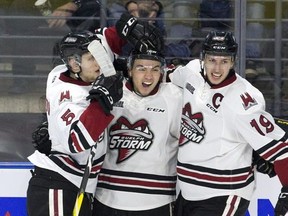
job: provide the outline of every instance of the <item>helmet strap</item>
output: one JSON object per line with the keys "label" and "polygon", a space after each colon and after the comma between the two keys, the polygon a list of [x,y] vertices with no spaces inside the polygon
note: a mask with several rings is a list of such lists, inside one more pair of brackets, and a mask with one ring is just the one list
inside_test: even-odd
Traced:
{"label": "helmet strap", "polygon": [[79,67],[80,71],[76,73],[74,73],[76,78],[77,78],[77,80],[83,81],[80,76],[80,75],[82,72],[82,68],[80,64],[79,63]]}
{"label": "helmet strap", "polygon": [[74,73],[76,78],[79,80],[80,79],[81,79],[79,75],[80,75],[80,71],[79,73]]}
{"label": "helmet strap", "polygon": [[[81,57],[78,55],[74,55],[69,61],[68,59],[68,63],[67,65],[69,70],[71,74],[72,77],[72,75],[78,80],[82,80],[80,76],[80,74],[82,71],[81,63],[80,60],[81,62]],[[79,68],[79,72],[78,70]]]}
{"label": "helmet strap", "polygon": [[204,61],[203,63],[204,60],[202,56],[204,55],[201,55],[200,60],[199,58],[200,64],[201,72],[200,70],[201,75],[205,78],[205,74],[204,65]]}

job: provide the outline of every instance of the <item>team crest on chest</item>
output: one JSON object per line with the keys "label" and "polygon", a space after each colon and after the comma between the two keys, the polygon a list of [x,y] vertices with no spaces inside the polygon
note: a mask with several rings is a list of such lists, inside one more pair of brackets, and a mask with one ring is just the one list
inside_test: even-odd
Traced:
{"label": "team crest on chest", "polygon": [[200,143],[204,138],[205,133],[205,129],[203,123],[203,116],[200,112],[193,114],[192,113],[191,105],[188,102],[184,107],[182,111],[181,126],[179,145],[181,146],[189,142],[190,141],[196,143]]}
{"label": "team crest on chest", "polygon": [[110,150],[118,150],[118,154],[117,163],[120,163],[127,159],[140,150],[143,151],[147,151],[150,147],[152,145],[154,136],[152,132],[149,127],[148,123],[144,118],[134,123],[130,123],[125,117],[120,117],[115,124],[111,127],[109,132],[110,138],[109,146]]}

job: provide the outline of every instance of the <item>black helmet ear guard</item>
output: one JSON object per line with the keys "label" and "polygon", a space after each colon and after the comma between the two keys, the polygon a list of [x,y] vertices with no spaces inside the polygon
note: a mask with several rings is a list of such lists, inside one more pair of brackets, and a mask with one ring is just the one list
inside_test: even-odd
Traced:
{"label": "black helmet ear guard", "polygon": [[223,56],[232,56],[235,61],[235,59],[237,54],[238,46],[238,45],[234,36],[232,32],[220,31],[210,31],[206,37],[202,47],[202,51],[200,55],[201,60],[203,60],[206,54],[216,55]]}

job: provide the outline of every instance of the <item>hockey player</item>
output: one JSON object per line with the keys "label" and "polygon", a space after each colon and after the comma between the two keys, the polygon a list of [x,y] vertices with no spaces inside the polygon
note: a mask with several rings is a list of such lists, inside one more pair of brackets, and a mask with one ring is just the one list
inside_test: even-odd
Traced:
{"label": "hockey player", "polygon": [[[70,34],[64,37],[60,46],[61,56],[65,64],[56,67],[49,75],[47,83],[47,110],[49,126],[49,134],[47,132],[47,123],[43,123],[33,134],[34,147],[38,150],[28,159],[36,165],[34,174],[29,183],[27,198],[29,216],[44,215],[71,215],[82,178],[85,166],[91,147],[96,154],[91,171],[80,215],[91,215],[92,204],[97,181],[97,176],[103,161],[106,150],[106,136],[102,133],[113,117],[110,113],[113,104],[120,99],[123,85],[120,74],[106,78],[99,74],[100,70],[97,60],[87,49],[88,45],[97,38],[101,41],[109,55],[113,57],[113,54],[108,46],[115,52],[119,51],[124,42],[117,35],[114,27],[98,31],[96,36],[86,32]],[[150,37],[150,46],[157,47],[156,28],[144,22],[139,22],[133,18],[133,22],[129,22],[129,31],[125,33],[125,38],[136,47],[144,51],[148,47],[145,38]],[[129,20],[124,17],[123,25],[127,25]],[[51,143],[48,138],[50,134],[52,142],[52,150],[50,150]],[[96,144],[97,148],[92,147]]]}
{"label": "hockey player", "polygon": [[[109,215],[113,214],[134,215],[172,215],[172,203],[175,199],[176,189],[176,158],[180,124],[181,94],[180,89],[171,83],[167,84],[161,83],[164,63],[165,62],[157,47],[149,43],[149,47],[143,39],[140,47],[133,52],[129,58],[129,80],[125,81],[124,92],[125,98],[113,106],[115,121],[111,122],[109,126],[109,155],[106,155],[106,160],[100,182],[98,182],[99,191],[97,191],[97,196],[102,203],[97,203],[93,215]],[[116,177],[116,182],[123,178],[127,180],[117,187],[112,179]],[[126,20],[121,24],[119,28],[127,28],[127,23],[132,23]],[[110,189],[109,184],[114,184],[114,187]],[[133,26],[128,26],[130,31]],[[130,187],[124,187],[131,183]]]}
{"label": "hockey player", "polygon": [[237,74],[234,69],[236,55],[238,46],[231,32],[223,32],[211,31],[204,41],[201,59],[192,60],[185,66],[179,66],[171,75],[172,82],[183,88],[183,95],[182,116],[179,147],[177,169],[179,188],[180,192],[176,202],[176,216],[211,216],[230,215],[245,216],[255,185],[252,161],[252,153],[253,149],[264,159],[274,164],[275,171],[283,186],[275,210],[275,216],[285,215],[288,208],[288,172],[287,135],[275,122],[273,118],[265,109],[265,102],[262,93]]}
{"label": "hockey player", "polygon": [[[87,216],[92,215],[92,203],[98,176],[106,152],[107,142],[105,136],[104,130],[113,117],[106,108],[110,107],[122,97],[122,74],[117,74],[106,78],[100,74],[100,67],[96,59],[90,53],[87,48],[92,41],[101,39],[101,44],[106,44],[110,42],[105,40],[105,35],[114,29],[103,29],[103,36],[99,32],[99,37],[89,31],[70,33],[63,38],[60,45],[61,58],[65,64],[55,67],[48,75],[46,92],[47,108],[47,114],[49,125],[49,133],[52,146],[51,152],[45,155],[36,150],[28,159],[36,166],[29,184],[27,195],[27,200],[28,216],[72,215],[73,209],[82,178],[88,156],[92,147],[95,154],[83,202],[81,208],[80,215]],[[115,34],[114,43],[117,39],[120,45],[122,40]],[[110,53],[113,59],[113,53],[108,46],[104,48]]]}
{"label": "hockey player", "polygon": [[171,83],[161,83],[165,61],[159,50],[149,49],[143,52],[137,50],[133,50],[128,60],[128,69],[129,79],[124,81],[122,99],[114,105],[112,112],[114,119],[109,125],[108,130],[108,150],[100,174],[95,196],[97,200],[95,208],[95,215],[108,216],[114,215],[123,216],[172,216],[172,202],[175,201],[176,189],[176,169],[178,142],[180,124],[182,91],[178,87]]}

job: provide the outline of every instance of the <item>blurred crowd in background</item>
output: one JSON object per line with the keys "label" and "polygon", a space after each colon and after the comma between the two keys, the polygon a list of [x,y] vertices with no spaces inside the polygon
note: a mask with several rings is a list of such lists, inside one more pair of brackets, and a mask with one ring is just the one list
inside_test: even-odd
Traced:
{"label": "blurred crowd in background", "polygon": [[[42,79],[46,77],[48,71],[56,64],[61,63],[57,54],[57,43],[61,37],[70,31],[75,31],[83,29],[93,30],[99,27],[114,25],[123,12],[127,12],[144,20],[148,20],[159,28],[165,37],[165,54],[168,65],[174,61],[181,61],[186,62],[198,56],[202,41],[210,29],[221,29],[234,31],[240,44],[245,44],[245,73],[243,69],[240,75],[248,77],[271,100],[271,106],[279,104],[284,99],[287,106],[288,73],[287,56],[287,51],[288,24],[284,21],[287,17],[286,8],[288,8],[288,2],[284,1],[280,3],[274,0],[268,1],[255,1],[249,0],[244,3],[231,0],[164,0],[160,1],[144,0],[129,1],[125,0],[103,0],[99,1],[95,0],[1,0],[0,5],[0,71],[5,80],[3,92],[22,94],[34,90],[44,91]],[[239,35],[244,31],[234,24],[241,20],[245,21],[246,27],[244,33]],[[129,54],[129,48],[125,47],[123,51],[124,56]],[[275,47],[279,47],[281,56],[277,55]],[[245,3],[246,12],[240,11]],[[277,93],[277,102],[273,101]],[[281,13],[277,13],[280,7]],[[277,37],[280,42],[276,43]],[[240,52],[239,56],[244,57]]]}
{"label": "blurred crowd in background", "polygon": [[[93,30],[99,27],[108,26],[113,26],[122,13],[127,12],[143,20],[148,20],[159,28],[165,37],[165,57],[168,64],[181,62],[185,63],[194,58],[198,57],[205,36],[209,30],[214,29],[230,30],[234,32],[240,46],[244,44],[245,49],[240,49],[239,57],[245,58],[244,69],[240,70],[242,76],[246,76],[254,85],[262,91],[267,101],[267,109],[278,116],[288,115],[288,67],[287,53],[288,23],[286,23],[288,2],[284,1],[260,1],[250,0],[243,2],[228,0],[163,0],[159,1],[143,0],[127,1],[123,0],[0,0],[0,70],[1,81],[0,89],[2,94],[12,96],[35,93],[43,99],[47,74],[55,65],[61,63],[57,53],[57,43],[66,33],[83,29]],[[123,49],[123,57],[129,54],[129,45]],[[245,22],[245,30],[240,28],[237,24]],[[246,10],[242,11],[244,3]]]}

